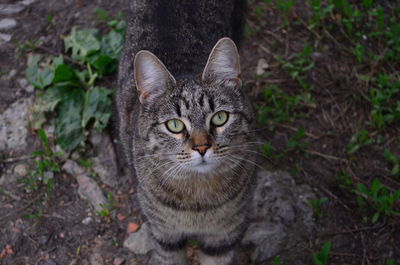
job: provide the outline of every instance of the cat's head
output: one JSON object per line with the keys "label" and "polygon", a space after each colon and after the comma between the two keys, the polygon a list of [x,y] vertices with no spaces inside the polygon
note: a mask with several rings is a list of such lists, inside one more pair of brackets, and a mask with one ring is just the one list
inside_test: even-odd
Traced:
{"label": "cat's head", "polygon": [[147,51],[141,51],[136,55],[134,64],[136,88],[138,89],[141,106],[141,111],[138,122],[140,136],[143,140],[141,148],[143,157],[166,163],[171,171],[190,172],[198,174],[212,174],[217,171],[225,172],[231,169],[234,165],[239,164],[249,155],[245,151],[249,149],[250,129],[252,116],[252,112],[241,88],[239,55],[236,46],[230,38],[223,38],[217,42],[211,52],[203,72],[198,78],[192,79],[176,80],[159,59],[153,54]]}

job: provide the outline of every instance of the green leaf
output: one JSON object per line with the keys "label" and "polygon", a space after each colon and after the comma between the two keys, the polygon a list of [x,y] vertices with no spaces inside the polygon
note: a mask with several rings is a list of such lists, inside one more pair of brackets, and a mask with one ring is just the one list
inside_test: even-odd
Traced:
{"label": "green leaf", "polygon": [[85,63],[88,56],[93,53],[99,51],[101,47],[100,41],[97,38],[98,31],[95,29],[78,29],[74,26],[70,35],[64,38],[65,51],[72,50],[72,58],[78,61]]}
{"label": "green leaf", "polygon": [[54,77],[54,73],[51,68],[47,66],[43,68],[39,68],[39,62],[41,58],[39,55],[33,55],[29,58],[28,62],[28,66],[26,70],[26,75],[27,79],[32,86],[39,89],[43,89],[52,83],[53,77]]}
{"label": "green leaf", "polygon": [[109,32],[109,33],[102,37],[101,42],[101,52],[115,59],[118,59],[123,47],[123,34],[119,32],[113,30]]}
{"label": "green leaf", "polygon": [[68,65],[64,64],[59,64],[55,69],[54,80],[53,78],[53,83],[57,83],[66,82],[69,84],[74,85],[78,85],[79,79],[75,73],[73,68]]}
{"label": "green leaf", "polygon": [[118,61],[105,54],[96,54],[89,59],[91,65],[97,70],[100,75],[109,74],[115,71],[117,67]]}
{"label": "green leaf", "polygon": [[80,89],[73,89],[66,95],[65,95],[59,104],[58,109],[58,116],[55,121],[55,130],[57,142],[61,147],[65,151],[69,152],[76,148],[80,142],[84,139],[83,132],[81,125],[81,115],[83,107],[84,96],[84,92]]}
{"label": "green leaf", "polygon": [[95,119],[94,127],[98,130],[102,130],[107,126],[109,119],[111,115],[111,101],[108,96],[113,92],[105,88],[101,87],[94,87],[86,93],[82,122],[82,127],[86,127],[86,126],[91,119]]}

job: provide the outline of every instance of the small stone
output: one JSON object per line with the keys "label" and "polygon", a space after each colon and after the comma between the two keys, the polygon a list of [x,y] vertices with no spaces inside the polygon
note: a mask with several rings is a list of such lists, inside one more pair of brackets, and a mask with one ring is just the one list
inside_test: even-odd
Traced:
{"label": "small stone", "polygon": [[125,260],[125,259],[118,257],[116,257],[113,262],[113,265],[121,265]]}
{"label": "small stone", "polygon": [[129,234],[129,235],[124,242],[124,247],[127,248],[135,254],[144,255],[151,251],[154,248],[148,236],[148,232],[147,230],[148,228],[146,223],[144,223],[138,231],[134,233]]}
{"label": "small stone", "polygon": [[133,233],[137,231],[139,229],[139,225],[135,223],[131,222],[129,222],[128,225],[127,229],[127,233]]}
{"label": "small stone", "polygon": [[267,62],[264,58],[261,58],[260,60],[259,58],[256,69],[256,74],[260,76],[261,75],[265,73],[266,69],[268,69],[269,65]]}
{"label": "small stone", "polygon": [[64,164],[62,168],[62,170],[66,171],[69,174],[73,176],[81,175],[85,173],[86,171],[86,169],[78,165],[75,161],[69,160],[67,160]]}
{"label": "small stone", "polygon": [[35,2],[37,0],[24,0],[19,3],[25,6],[28,6]]}
{"label": "small stone", "polygon": [[104,261],[101,255],[99,254],[101,253],[93,253],[90,258],[90,265],[104,265]]}
{"label": "small stone", "polygon": [[10,41],[12,37],[12,35],[8,34],[0,33],[0,43],[6,43]]}
{"label": "small stone", "polygon": [[9,30],[15,27],[16,27],[17,23],[15,19],[5,18],[6,19],[1,19],[0,22],[0,30],[7,31],[5,30]]}
{"label": "small stone", "polygon": [[9,78],[9,80],[13,78],[17,73],[17,70],[14,69],[10,71],[7,77],[8,80]]}
{"label": "small stone", "polygon": [[28,83],[27,79],[23,78],[21,78],[17,80],[18,83],[20,87],[24,89],[28,84]]}
{"label": "small stone", "polygon": [[93,220],[93,218],[91,217],[86,217],[86,218],[82,220],[82,224],[86,225],[90,224]]}
{"label": "small stone", "polygon": [[35,88],[31,85],[27,86],[23,89],[28,93],[33,93],[35,90]]}
{"label": "small stone", "polygon": [[16,166],[15,165],[14,172],[15,174],[20,177],[23,177],[27,175],[27,169],[25,165],[24,164],[20,164]]}
{"label": "small stone", "polygon": [[29,116],[29,109],[32,103],[32,98],[24,98],[19,100],[14,103],[6,110],[0,116],[0,150],[17,151],[26,149],[26,142],[28,134]]}
{"label": "small stone", "polygon": [[15,14],[20,12],[24,10],[25,8],[25,6],[16,4],[0,4],[0,15],[6,15]]}
{"label": "small stone", "polygon": [[116,161],[116,156],[113,144],[108,134],[104,133],[100,134],[92,130],[91,134],[90,139],[94,147],[95,151],[98,155],[92,159],[93,163],[93,170],[96,172],[103,183],[111,187],[116,187],[118,184],[118,169]]}

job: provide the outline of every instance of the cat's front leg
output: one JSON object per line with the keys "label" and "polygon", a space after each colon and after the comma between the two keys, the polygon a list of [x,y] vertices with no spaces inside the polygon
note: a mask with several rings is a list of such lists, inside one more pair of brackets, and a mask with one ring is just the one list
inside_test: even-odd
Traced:
{"label": "cat's front leg", "polygon": [[154,249],[148,265],[188,265],[186,254],[185,247],[185,240],[178,236],[163,232],[153,227],[154,228],[150,231],[150,236]]}
{"label": "cat's front leg", "polygon": [[236,249],[238,244],[240,240],[238,236],[226,237],[226,235],[214,235],[212,236],[208,236],[201,239],[200,246],[200,265],[233,265]]}

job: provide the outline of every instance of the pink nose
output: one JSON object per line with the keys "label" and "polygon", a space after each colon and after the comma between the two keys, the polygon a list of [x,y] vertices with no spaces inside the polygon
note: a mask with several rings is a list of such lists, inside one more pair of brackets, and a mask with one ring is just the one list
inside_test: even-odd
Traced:
{"label": "pink nose", "polygon": [[211,146],[210,144],[197,144],[199,145],[195,145],[191,148],[194,150],[198,151],[200,154],[200,155],[204,156],[208,148],[212,147]]}

